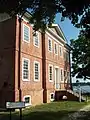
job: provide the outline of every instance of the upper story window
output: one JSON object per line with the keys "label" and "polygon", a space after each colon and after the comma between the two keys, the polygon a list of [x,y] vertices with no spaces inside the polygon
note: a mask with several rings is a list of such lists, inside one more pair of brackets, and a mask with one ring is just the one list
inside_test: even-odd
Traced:
{"label": "upper story window", "polygon": [[68,62],[69,62],[69,53],[65,51],[64,54],[64,60]]}
{"label": "upper story window", "polygon": [[24,24],[23,25],[23,39],[24,41],[29,43],[30,41],[30,30],[29,26],[28,26]]}
{"label": "upper story window", "polygon": [[48,39],[48,50],[51,51],[52,51],[52,41],[49,37]]}
{"label": "upper story window", "polygon": [[30,75],[29,70],[30,66],[30,62],[29,59],[23,58],[22,67],[22,78],[24,81],[28,81],[30,78],[29,77]]}
{"label": "upper story window", "polygon": [[36,61],[34,63],[34,79],[35,81],[39,81],[40,79],[40,63]]}
{"label": "upper story window", "polygon": [[52,82],[53,78],[53,66],[51,65],[49,65],[49,81]]}
{"label": "upper story window", "polygon": [[34,36],[34,46],[39,47],[39,32],[36,31],[35,35]]}
{"label": "upper story window", "polygon": [[57,43],[54,43],[54,53],[57,54],[58,54],[58,48]]}
{"label": "upper story window", "polygon": [[59,47],[60,51],[60,56],[62,56],[62,47],[61,46]]}

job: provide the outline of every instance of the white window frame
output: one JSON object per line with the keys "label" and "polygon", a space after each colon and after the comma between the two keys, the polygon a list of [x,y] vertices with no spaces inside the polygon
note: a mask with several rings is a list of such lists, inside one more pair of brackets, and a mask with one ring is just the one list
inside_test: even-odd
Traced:
{"label": "white window frame", "polygon": [[[27,25],[23,23],[23,41],[27,43],[30,43],[30,27]],[[28,41],[24,39],[24,26],[28,27],[29,29],[29,40]]]}
{"label": "white window frame", "polygon": [[32,105],[31,102],[31,96],[29,95],[25,95],[23,98],[24,103],[25,102],[25,98],[28,97],[30,98],[30,103],[25,103],[25,106],[29,106]]}
{"label": "white window frame", "polygon": [[[63,53],[62,46],[59,46],[59,52],[60,56],[63,56]],[[60,51],[61,48],[61,53]]]}
{"label": "white window frame", "polygon": [[[55,41],[54,43],[54,51],[55,55],[58,55],[58,45]],[[55,45],[56,43],[57,52],[56,54],[55,50]]]}
{"label": "white window frame", "polygon": [[[34,81],[39,82],[40,80],[40,62],[36,61],[34,61]],[[38,67],[39,71],[39,79],[35,79],[35,63],[37,63],[39,68]]]}
{"label": "white window frame", "polygon": [[[22,80],[25,81],[30,81],[30,60],[26,58],[22,58]],[[29,71],[28,75],[28,79],[24,79],[23,76],[23,66],[24,60],[27,60],[28,62],[28,71]]]}
{"label": "white window frame", "polygon": [[55,98],[55,93],[53,92],[51,93],[50,94],[50,101],[54,101],[56,99],[54,98],[52,99],[51,97],[52,93]]}
{"label": "white window frame", "polygon": [[[53,65],[49,64],[48,69],[48,74],[49,82],[53,82]],[[51,66],[52,68],[52,80],[50,80],[50,70],[49,72],[50,68]]]}
{"label": "white window frame", "polygon": [[[48,38],[48,51],[51,52],[52,52],[52,40],[49,36]],[[49,39],[51,42],[51,50],[49,50]]]}
{"label": "white window frame", "polygon": [[[64,82],[64,73],[63,68],[60,68],[60,81],[63,82]],[[61,71],[62,69],[62,74],[63,80],[61,80]]]}
{"label": "white window frame", "polygon": [[36,34],[38,34],[38,45],[35,45],[35,35],[33,35],[33,39],[34,43],[33,41],[35,47],[38,47],[39,48],[40,41],[39,38],[39,33],[40,32],[36,31]]}

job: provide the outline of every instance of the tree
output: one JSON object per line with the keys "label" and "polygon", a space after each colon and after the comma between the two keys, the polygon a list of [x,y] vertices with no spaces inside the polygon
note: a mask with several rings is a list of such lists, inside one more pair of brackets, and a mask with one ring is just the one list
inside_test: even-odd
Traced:
{"label": "tree", "polygon": [[[84,0],[80,1],[74,0],[47,0],[49,1],[43,0],[13,0],[15,1],[7,0],[0,0],[0,13],[1,13],[5,12],[10,14],[12,16],[18,14],[18,13],[23,15],[27,8],[28,8],[30,13],[31,13],[32,17],[30,21],[30,22],[34,23],[34,28],[37,29],[41,28],[45,29],[47,24],[51,25],[54,21],[55,16],[57,13],[61,13],[62,15],[62,19],[63,21],[65,17],[67,17],[72,21],[70,22],[76,26],[84,28],[83,29],[82,33],[83,32],[88,35],[89,35],[88,33],[90,30],[89,31],[90,22],[89,17],[90,19],[90,0]],[[81,16],[80,23],[81,24],[76,24],[79,23],[79,16]]]}
{"label": "tree", "polygon": [[79,35],[78,39],[74,40],[71,40],[72,54],[72,65],[73,71],[72,72],[72,76],[75,76],[77,73],[77,76],[75,77],[79,78],[90,79],[90,39],[86,38],[85,36],[81,34],[82,35]]}

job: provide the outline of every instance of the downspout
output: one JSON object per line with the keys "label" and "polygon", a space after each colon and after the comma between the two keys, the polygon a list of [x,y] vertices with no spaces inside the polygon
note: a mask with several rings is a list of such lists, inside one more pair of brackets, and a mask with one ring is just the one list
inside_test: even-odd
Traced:
{"label": "downspout", "polygon": [[19,97],[19,101],[22,101],[22,97],[21,99],[22,94],[20,80],[20,74],[21,68],[20,70],[21,65],[20,67],[21,63],[20,61],[21,59],[21,27],[22,17],[21,16],[17,16],[20,18],[18,18],[19,24],[19,37],[18,50],[18,83]]}
{"label": "downspout", "polygon": [[43,103],[46,103],[47,101],[47,97],[46,84],[46,54],[45,41],[45,33],[41,33],[42,37],[42,81],[43,95]]}

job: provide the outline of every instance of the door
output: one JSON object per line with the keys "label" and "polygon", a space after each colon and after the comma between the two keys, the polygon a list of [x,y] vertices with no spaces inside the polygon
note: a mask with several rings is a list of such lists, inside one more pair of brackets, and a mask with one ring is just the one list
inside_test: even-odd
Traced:
{"label": "door", "polygon": [[55,68],[55,89],[60,89],[60,83],[59,80],[60,82],[59,77],[59,68]]}

